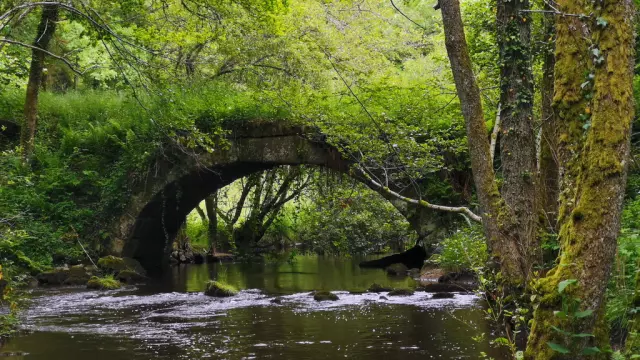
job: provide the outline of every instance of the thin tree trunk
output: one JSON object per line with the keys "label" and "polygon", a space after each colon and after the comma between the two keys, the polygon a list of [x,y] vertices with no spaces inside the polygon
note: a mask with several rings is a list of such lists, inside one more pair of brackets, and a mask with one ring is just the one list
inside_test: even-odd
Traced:
{"label": "thin tree trunk", "polygon": [[474,180],[482,213],[483,226],[495,261],[499,264],[505,279],[516,284],[523,284],[526,277],[521,261],[520,250],[517,245],[518,234],[515,228],[515,221],[498,190],[492,163],[480,96],[480,91],[473,73],[460,12],[459,0],[440,0],[438,4],[442,12],[445,37],[445,43],[451,66],[456,87],[466,125],[468,143]]}
{"label": "thin tree trunk", "polygon": [[208,219],[208,230],[209,248],[212,254],[215,254],[218,246],[217,241],[217,226],[218,222],[217,219],[218,195],[217,190],[216,192],[205,198],[205,206]]}
{"label": "thin tree trunk", "polygon": [[47,49],[55,31],[59,14],[59,10],[57,5],[47,5],[43,7],[40,21],[35,39],[33,44],[37,49],[32,49],[32,56],[24,109],[24,123],[21,132],[21,136],[22,156],[24,161],[28,161],[33,153],[35,137],[37,126],[38,102],[39,89],[42,83],[44,64],[46,54],[38,49]]}
{"label": "thin tree trunk", "polygon": [[[604,26],[593,21],[591,55],[596,48],[601,56],[594,57],[595,63],[592,90],[579,96],[593,97],[591,107],[582,107],[582,114],[592,117],[560,118],[571,129],[583,128],[582,135],[587,137],[584,146],[578,148],[577,159],[569,162],[565,174],[575,174],[576,189],[571,212],[562,218],[560,234],[561,254],[559,265],[548,273],[536,286],[540,297],[527,347],[526,358],[539,360],[568,358],[548,347],[548,342],[561,343],[573,351],[570,359],[582,359],[581,350],[586,346],[597,346],[604,351],[610,346],[604,316],[604,296],[615,254],[626,181],[626,172],[629,159],[631,122],[634,115],[633,91],[632,87],[634,58],[633,5],[631,0],[605,2],[601,9],[594,9],[594,16],[607,22]],[[571,25],[572,21],[560,16],[557,20],[558,34],[556,54],[556,96],[578,91],[564,88],[569,84],[576,84],[584,75],[575,71],[578,64],[566,61],[565,56],[575,55],[577,28]],[[574,278],[578,282],[568,289],[566,295],[581,300],[581,310],[593,310],[593,316],[572,323],[554,315],[554,311],[561,310],[562,299],[558,292],[558,283]],[[572,343],[550,326],[578,333],[594,334],[594,337]],[[558,3],[562,12],[587,13],[587,7],[575,8],[576,1],[563,0]],[[576,114],[578,109],[568,108],[564,114]],[[603,354],[589,359],[607,357]],[[574,104],[582,104],[574,100]]]}
{"label": "thin tree trunk", "polygon": [[529,0],[499,0],[497,4],[497,24],[498,44],[500,51],[500,95],[502,130],[500,144],[502,171],[504,183],[501,189],[501,194],[506,204],[517,220],[514,225],[518,234],[517,245],[526,281],[535,266],[541,262],[541,254],[537,236],[539,202],[537,192],[539,187],[535,138],[533,128],[533,78],[531,60],[531,18],[528,13],[521,11],[529,9]]}

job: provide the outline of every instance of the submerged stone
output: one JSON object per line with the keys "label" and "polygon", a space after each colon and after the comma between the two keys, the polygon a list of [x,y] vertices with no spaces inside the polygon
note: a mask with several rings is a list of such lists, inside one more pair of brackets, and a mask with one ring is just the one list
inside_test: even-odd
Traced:
{"label": "submerged stone", "polygon": [[410,296],[414,294],[414,291],[410,289],[396,289],[391,291],[386,295],[391,296]]}
{"label": "submerged stone", "polygon": [[113,278],[105,277],[107,278],[100,278],[96,276],[92,276],[87,283],[87,288],[91,289],[104,290],[111,290],[120,288],[123,285],[119,281]]}
{"label": "submerged stone", "polygon": [[335,294],[332,293],[328,291],[319,291],[314,293],[314,300],[319,301],[335,301],[339,300],[339,297]]}
{"label": "submerged stone", "polygon": [[236,295],[238,292],[238,290],[232,286],[221,282],[215,281],[210,281],[206,283],[206,287],[204,293],[205,295],[215,297],[228,297]]}
{"label": "submerged stone", "polygon": [[439,293],[434,293],[431,298],[432,299],[443,299],[454,298],[455,296],[456,295],[450,292],[437,292]]}
{"label": "submerged stone", "polygon": [[271,298],[270,303],[278,304],[281,304],[283,301],[283,299],[279,297],[277,297],[272,299]]}

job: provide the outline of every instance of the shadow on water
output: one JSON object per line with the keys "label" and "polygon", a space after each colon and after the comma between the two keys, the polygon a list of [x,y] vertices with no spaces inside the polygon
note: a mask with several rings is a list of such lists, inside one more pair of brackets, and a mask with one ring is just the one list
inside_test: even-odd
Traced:
{"label": "shadow on water", "polygon": [[[389,278],[382,270],[358,268],[359,259],[308,257],[299,257],[296,263],[213,264],[180,266],[170,269],[166,277],[143,286],[107,292],[86,291],[78,288],[71,288],[34,292],[34,304],[24,315],[24,334],[13,339],[2,351],[9,352],[24,352],[30,355],[8,357],[8,359],[55,360],[89,359],[93,360],[148,359],[329,359],[344,358],[367,359],[478,359],[483,351],[499,359],[495,350],[490,348],[487,342],[475,342],[471,337],[490,332],[477,300],[473,295],[457,294],[454,299],[431,299],[431,295],[421,292],[405,297],[388,297],[384,294],[349,294],[366,289],[373,282],[392,287],[412,287],[415,283],[409,278]],[[244,290],[236,297],[223,299],[206,297],[200,293],[208,279],[223,280]],[[335,302],[315,302],[309,293],[312,289],[333,291],[341,298]],[[278,303],[271,302],[277,295]]]}

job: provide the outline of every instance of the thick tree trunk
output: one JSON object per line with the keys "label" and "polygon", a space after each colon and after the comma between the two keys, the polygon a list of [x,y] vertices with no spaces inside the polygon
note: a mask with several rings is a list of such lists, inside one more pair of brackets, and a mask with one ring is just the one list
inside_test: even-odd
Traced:
{"label": "thick tree trunk", "polygon": [[39,89],[42,83],[44,65],[46,53],[37,49],[47,49],[55,31],[59,14],[59,8],[55,5],[48,5],[43,7],[42,13],[36,36],[33,45],[36,49],[32,49],[32,56],[28,84],[27,83],[26,97],[24,109],[24,123],[21,132],[21,140],[20,138],[23,160],[28,161],[33,152],[35,137],[37,126],[38,101]]}
{"label": "thick tree trunk", "polygon": [[511,210],[517,220],[515,225],[518,235],[517,244],[526,281],[535,266],[540,263],[541,254],[537,236],[538,214],[539,205],[538,196],[538,178],[535,136],[533,130],[533,86],[531,62],[531,31],[530,27],[531,19],[528,13],[521,11],[529,9],[529,0],[499,0],[497,9],[498,43],[500,50],[500,96],[502,129],[500,143],[502,170],[504,181],[501,192],[507,207]]}
{"label": "thick tree trunk", "polygon": [[518,233],[513,214],[505,204],[496,184],[480,97],[480,92],[473,73],[460,12],[459,0],[440,0],[439,4],[442,14],[445,37],[445,43],[451,66],[456,87],[466,125],[469,150],[474,180],[482,213],[483,226],[494,258],[499,264],[505,279],[516,284],[524,283],[526,276],[525,269],[522,265],[521,251],[518,246]]}
{"label": "thick tree trunk", "polygon": [[[583,94],[580,90],[564,87],[578,82],[574,77],[582,79],[584,75],[575,71],[577,64],[565,61],[565,56],[575,55],[576,40],[581,34],[575,22],[558,16],[556,83],[556,96],[576,92],[572,104],[581,104],[577,97],[593,97],[591,107],[582,107],[583,116],[575,118],[560,117],[573,130],[582,129],[582,136],[587,133],[583,148],[577,147],[577,158],[568,162],[566,174],[575,174],[575,195],[570,204],[571,212],[563,217],[560,224],[561,257],[558,266],[536,285],[541,301],[537,307],[526,353],[526,359],[564,359],[568,357],[553,350],[547,345],[551,341],[572,349],[571,359],[587,358],[580,353],[585,346],[597,346],[603,350],[609,345],[604,316],[604,295],[616,250],[629,156],[631,123],[634,113],[632,82],[634,54],[633,19],[633,6],[631,0],[605,2],[601,9],[595,9],[594,17],[606,21],[606,25],[598,24],[593,19],[591,54],[598,55],[594,57],[593,91]],[[555,310],[561,310],[562,299],[558,292],[558,283],[574,278],[578,282],[566,290],[566,296],[581,300],[581,310],[593,310],[593,316],[571,322],[553,314]],[[553,330],[551,326],[577,333],[595,334],[587,340],[572,341]],[[563,0],[558,4],[562,12],[577,13],[589,13],[586,8],[575,8],[576,1]],[[579,109],[565,109],[564,114],[576,114]]]}
{"label": "thick tree trunk", "polygon": [[[544,212],[544,226],[550,231],[557,231],[558,196],[559,196],[558,182],[559,178],[557,153],[558,149],[557,120],[553,107],[555,52],[555,21],[553,16],[544,16],[545,39],[543,65],[543,76],[541,84],[541,123],[539,168],[541,185],[540,188],[540,197],[542,201],[542,208]],[[552,10],[548,5],[544,8],[547,10]]]}

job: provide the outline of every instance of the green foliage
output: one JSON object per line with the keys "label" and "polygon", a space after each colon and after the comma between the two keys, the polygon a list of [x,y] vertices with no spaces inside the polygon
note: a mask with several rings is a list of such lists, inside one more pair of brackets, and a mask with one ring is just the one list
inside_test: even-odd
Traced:
{"label": "green foliage", "polygon": [[581,347],[584,339],[594,337],[594,335],[589,333],[576,333],[573,329],[578,326],[583,319],[593,316],[593,309],[581,310],[581,300],[570,295],[565,290],[570,286],[577,286],[577,279],[568,279],[559,282],[557,291],[561,298],[561,310],[555,311],[554,316],[562,321],[565,326],[561,328],[552,325],[551,327],[558,337],[562,340],[561,343],[553,342],[547,342],[547,346],[554,351],[563,354],[586,355],[593,355],[602,352],[598,347],[585,347],[579,352],[575,349]]}
{"label": "green foliage", "polygon": [[485,266],[488,259],[486,240],[480,226],[472,226],[458,230],[450,236],[443,240],[440,245],[442,249],[441,253],[433,256],[431,260],[446,270],[455,272],[465,270],[469,270],[481,268]]}
{"label": "green foliage", "polygon": [[356,183],[348,182],[343,178],[344,183],[337,182],[331,183],[327,186],[322,186],[307,199],[305,203],[301,203],[295,215],[293,228],[298,240],[305,249],[317,253],[344,254],[364,254],[384,250],[388,247],[390,243],[395,243],[398,249],[415,242],[415,234],[410,228],[406,221],[390,203],[377,194]]}

